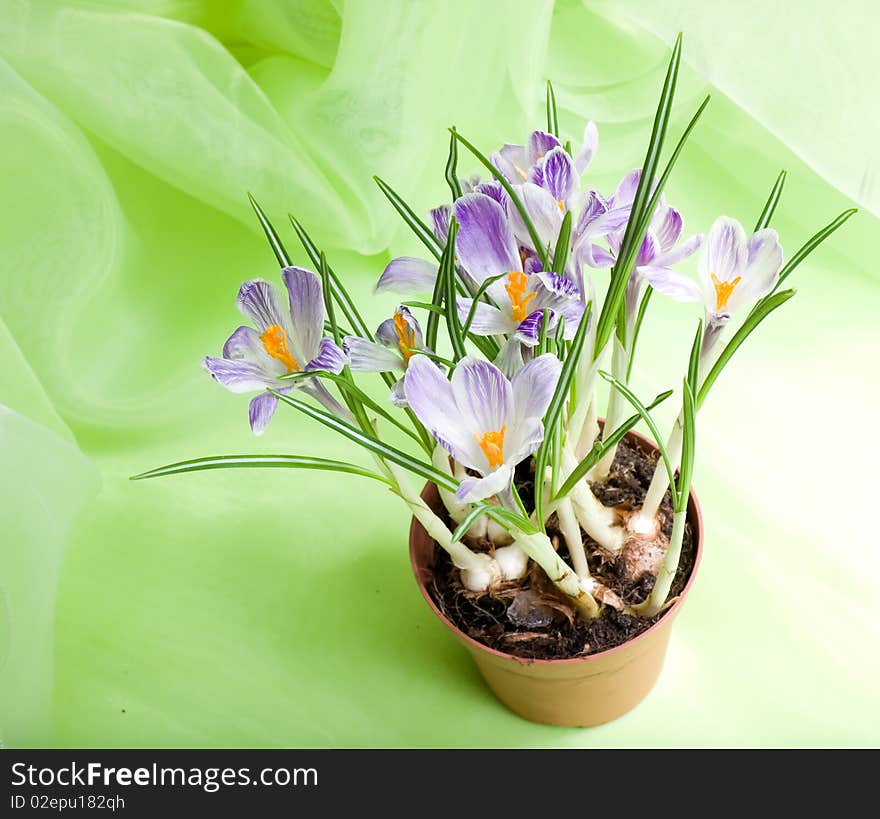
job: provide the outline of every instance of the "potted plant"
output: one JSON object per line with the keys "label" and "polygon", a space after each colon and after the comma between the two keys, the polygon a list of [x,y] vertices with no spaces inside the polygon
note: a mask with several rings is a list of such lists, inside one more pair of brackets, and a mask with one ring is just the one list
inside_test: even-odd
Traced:
{"label": "potted plant", "polygon": [[[204,358],[205,370],[232,392],[252,393],[248,415],[253,432],[261,434],[280,405],[293,408],[344,436],[371,455],[370,466],[301,455],[219,456],[186,461],[142,473],[138,478],[229,467],[284,467],[353,473],[383,484],[411,509],[410,554],[416,580],[431,609],[470,651],[491,688],[512,710],[532,720],[565,725],[594,725],[625,713],[644,697],[660,671],[673,620],[693,582],[703,547],[703,525],[693,489],[697,412],[733,354],[760,323],[795,294],[781,286],[801,261],[855,212],[846,210],[786,261],[771,220],[786,178],[781,172],[750,234],[737,220],[722,215],[702,234],[685,237],[682,215],[662,197],[665,185],[688,136],[710,100],[701,104],[665,162],[661,163],[681,54],[680,36],[670,60],[644,162],[605,197],[581,183],[597,147],[597,128],[588,122],[580,147],[560,137],[552,86],[547,87],[547,130],[534,130],[523,145],[508,144],[488,157],[452,128],[446,175],[452,200],[432,210],[427,224],[381,179],[376,182],[433,258],[394,258],[378,279],[377,291],[402,293],[407,297],[373,333],[344,286],[298,220],[290,218],[312,268],[296,267],[258,203],[250,199],[281,269],[287,303],[272,283],[258,278],[242,284],[237,305],[249,322],[232,332],[220,356]],[[677,391],[681,409],[670,433],[662,436],[651,410],[674,394],[670,389],[645,404],[631,388],[639,332],[653,293],[704,305]],[[461,145],[486,169],[486,178],[460,179],[456,170]],[[387,397],[377,398],[361,386],[364,373],[379,374]],[[698,253],[699,283],[674,269],[681,260]],[[609,283],[601,300],[593,283],[593,270],[610,269]],[[601,378],[611,385],[608,406],[600,413],[596,388]],[[389,442],[388,429],[412,444],[408,449]],[[655,442],[632,431],[642,420]]]}

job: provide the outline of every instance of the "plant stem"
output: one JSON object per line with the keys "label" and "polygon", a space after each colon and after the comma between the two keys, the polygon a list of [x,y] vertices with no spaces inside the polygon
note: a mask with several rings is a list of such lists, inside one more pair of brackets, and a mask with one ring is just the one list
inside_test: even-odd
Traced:
{"label": "plant stem", "polygon": [[580,579],[585,580],[591,577],[584,548],[580,525],[577,521],[570,499],[566,497],[561,502],[556,510],[559,522],[560,530],[568,547],[574,570]]}
{"label": "plant stem", "polygon": [[[639,515],[642,519],[653,520],[656,516],[669,485],[668,473],[661,459],[656,466],[654,474]],[[666,449],[671,462],[676,463],[680,457],[682,445],[682,436],[681,415],[675,423],[666,445]]]}
{"label": "plant stem", "polygon": [[[617,428],[623,419],[623,398],[617,389],[611,389],[603,431],[603,440]],[[629,361],[629,356],[623,344],[615,336],[612,358],[612,373],[618,380],[625,382]],[[607,480],[617,449],[615,445],[606,453],[593,470],[592,480],[600,481]]]}
{"label": "plant stem", "polygon": [[[569,497],[576,517],[581,526],[604,550],[612,554],[619,552],[623,544],[623,533],[615,523],[616,516],[613,509],[605,506],[597,499],[586,482],[582,481],[573,488]],[[567,443],[563,448],[562,457],[562,480],[563,482],[579,463]]]}
{"label": "plant stem", "polygon": [[655,583],[649,596],[644,602],[635,608],[636,612],[643,617],[649,618],[654,616],[662,610],[664,606],[676,574],[680,558],[687,514],[685,510],[674,514],[673,528],[668,549],[659,570]]}

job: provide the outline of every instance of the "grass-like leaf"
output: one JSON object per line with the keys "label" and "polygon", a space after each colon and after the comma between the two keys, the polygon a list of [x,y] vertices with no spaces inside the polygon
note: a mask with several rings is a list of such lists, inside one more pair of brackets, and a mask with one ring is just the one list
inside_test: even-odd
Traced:
{"label": "grass-like leaf", "polygon": [[[556,492],[553,498],[554,501],[568,494],[608,452],[620,442],[632,428],[636,426],[641,417],[637,412],[629,418],[614,430],[611,434],[596,442],[589,452],[575,468],[560,488]],[[645,408],[650,411],[673,394],[673,390],[667,390],[657,396],[654,401]]]}
{"label": "grass-like leaf", "polygon": [[626,227],[597,326],[596,343],[595,347],[597,356],[604,347],[611,335],[625,291],[637,249],[641,243],[644,233],[642,225],[663,146],[671,112],[680,63],[682,38],[680,33],[675,42],[654,120],[651,137],[642,167],[641,175],[634,199],[630,218]]}
{"label": "grass-like leaf", "polygon": [[755,226],[755,232],[768,227],[782,194],[787,174],[785,170],[781,170],[777,178],[761,213]]}
{"label": "grass-like leaf", "polygon": [[280,266],[285,267],[291,266],[292,262],[280,238],[266,215],[251,193],[248,193],[248,198],[254,210],[268,240],[274,254]]}
{"label": "grass-like leaf", "polygon": [[674,468],[669,458],[665,445],[654,420],[649,411],[630,389],[611,374],[601,369],[598,374],[609,382],[613,388],[618,390],[634,408],[648,427],[660,452],[668,477],[674,501],[676,501],[677,494]]}
{"label": "grass-like leaf", "polygon": [[131,477],[131,481],[206,470],[240,468],[295,468],[342,472],[367,477],[391,485],[388,479],[368,469],[348,462],[305,456],[281,455],[224,455],[199,458],[179,462],[148,471]]}
{"label": "grass-like leaf", "polygon": [[695,454],[695,433],[696,401],[690,381],[686,378],[683,383],[682,440],[682,452],[677,491],[677,495],[674,510],[676,512],[686,512],[693,473]]}
{"label": "grass-like leaf", "polygon": [[463,144],[494,177],[501,185],[519,212],[528,231],[534,247],[542,263],[544,269],[548,269],[549,261],[547,252],[526,208],[521,199],[505,176],[499,171],[495,167],[487,157],[483,154],[470,142],[455,130],[451,128],[451,133]]}
{"label": "grass-like leaf", "polygon": [[569,393],[583,346],[588,334],[592,302],[589,302],[582,316],[570,350],[563,364],[555,390],[543,420],[544,430],[544,438],[535,455],[535,486],[534,503],[536,520],[543,531],[544,527],[543,514],[543,498],[544,472],[548,462],[553,437],[556,433],[556,427],[560,422],[565,403]]}
{"label": "grass-like leaf", "polygon": [[456,220],[451,217],[447,238],[447,243],[440,264],[438,276],[444,283],[444,297],[445,315],[448,334],[453,351],[453,358],[456,362],[467,355],[464,343],[464,337],[458,312],[455,285],[455,246],[458,227]]}
{"label": "grass-like leaf", "polygon": [[451,191],[453,202],[462,196],[462,192],[460,182],[457,176],[457,162],[458,154],[457,141],[453,135],[450,135],[449,153],[445,170],[445,177]]}
{"label": "grass-like leaf", "polygon": [[571,211],[566,211],[560,230],[556,244],[551,270],[559,274],[564,274],[566,263],[568,258],[569,246],[571,233],[572,215]]}
{"label": "grass-like leaf", "polygon": [[483,281],[473,297],[473,302],[469,311],[462,329],[463,334],[468,334],[478,308],[478,304],[487,292],[489,287],[496,282],[507,277],[508,273],[503,273],[490,277]]}
{"label": "grass-like leaf", "polygon": [[696,395],[698,387],[700,356],[702,344],[703,330],[703,319],[700,319],[690,353],[687,375],[687,380],[693,395]]}
{"label": "grass-like leaf", "polygon": [[504,507],[488,504],[482,504],[473,508],[458,525],[452,534],[452,542],[454,543],[462,539],[476,521],[485,515],[489,515],[497,520],[501,519],[529,534],[535,534],[538,530],[528,518]]}
{"label": "grass-like leaf", "polygon": [[383,193],[413,232],[439,262],[443,249],[431,230],[415,213],[402,197],[387,183],[378,176],[374,176],[375,181]]}
{"label": "grass-like leaf", "polygon": [[635,322],[633,328],[632,337],[630,341],[629,356],[626,375],[626,382],[629,383],[635,358],[637,344],[643,324],[644,318],[654,290],[649,284],[646,288],[639,305]]}
{"label": "grass-like leaf", "polygon": [[559,138],[559,132],[557,108],[555,93],[551,82],[548,79],[546,94],[547,122],[547,128],[549,133],[558,138]]}
{"label": "grass-like leaf", "polygon": [[696,404],[697,410],[701,407],[714,383],[732,356],[744,341],[767,316],[795,295],[796,290],[791,289],[773,294],[762,299],[726,345],[701,384],[697,397]]}
{"label": "grass-like leaf", "polygon": [[773,292],[775,293],[790,274],[823,242],[857,212],[857,208],[850,208],[838,215],[835,219],[812,236],[791,258],[783,267]]}

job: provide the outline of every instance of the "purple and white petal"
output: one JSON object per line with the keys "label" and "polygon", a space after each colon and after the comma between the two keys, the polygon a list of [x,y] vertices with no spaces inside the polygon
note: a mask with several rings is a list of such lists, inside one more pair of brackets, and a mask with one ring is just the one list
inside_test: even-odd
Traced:
{"label": "purple and white petal", "polygon": [[454,203],[453,211],[459,226],[456,243],[456,250],[460,263],[479,284],[486,279],[507,272],[520,270],[521,263],[513,233],[501,205],[495,200],[483,194],[472,193],[463,196]]}
{"label": "purple and white petal", "polygon": [[765,228],[753,234],[748,241],[748,259],[743,284],[750,300],[756,301],[769,293],[775,286],[783,260],[783,251],[778,239],[778,234],[774,229]]}
{"label": "purple and white petal", "polygon": [[560,141],[553,135],[540,130],[536,130],[530,134],[528,141],[526,146],[529,166],[536,164],[538,160],[543,157],[555,148],[562,147]]}
{"label": "purple and white petal", "polygon": [[644,267],[641,271],[653,288],[676,301],[683,302],[703,301],[703,294],[697,283],[683,274],[665,267],[649,267]]}
{"label": "purple and white petal", "polygon": [[572,233],[573,244],[577,244],[589,236],[598,235],[598,224],[608,211],[608,204],[599,193],[591,189],[585,195],[578,220]]}
{"label": "purple and white petal", "polygon": [[[477,305],[472,321],[468,331],[480,336],[510,333],[516,326],[511,317],[498,308],[481,300]],[[460,320],[463,325],[466,321],[473,304],[473,299],[461,298],[456,301]]]}
{"label": "purple and white petal", "polygon": [[703,234],[697,234],[680,243],[678,246],[666,252],[662,253],[653,260],[653,266],[658,266],[667,267],[677,263],[693,255],[701,246],[704,238]]}
{"label": "purple and white petal", "polygon": [[521,145],[506,144],[498,151],[493,153],[490,158],[492,163],[507,179],[511,184],[519,184],[526,180],[528,168],[534,163],[529,161],[525,147]]}
{"label": "purple and white petal", "polygon": [[387,291],[405,295],[415,295],[433,291],[438,272],[438,264],[413,257],[399,257],[394,259],[387,265],[375,287],[376,293]]}
{"label": "purple and white petal", "polygon": [[616,258],[609,250],[597,244],[587,242],[583,246],[584,252],[581,257],[585,263],[592,267],[601,269],[611,267],[615,264]]}
{"label": "purple and white petal", "polygon": [[511,465],[505,463],[482,478],[468,478],[462,481],[456,492],[456,499],[463,503],[472,503],[492,497],[508,489],[513,480],[514,471]]}
{"label": "purple and white petal", "polygon": [[598,130],[596,125],[593,121],[589,121],[585,127],[582,144],[577,154],[574,159],[574,166],[578,176],[582,175],[590,165],[596,153],[598,146]]}
{"label": "purple and white petal", "polygon": [[506,447],[507,460],[512,464],[517,464],[536,452],[544,438],[545,434],[541,418],[528,418],[515,427],[515,434],[511,436],[509,441],[505,441]]}
{"label": "purple and white petal", "polygon": [[263,392],[251,399],[249,403],[249,421],[252,432],[256,435],[261,435],[265,430],[268,424],[276,411],[278,400],[276,396],[269,392]]}
{"label": "purple and white petal", "polygon": [[343,369],[347,362],[346,357],[342,350],[338,347],[332,339],[328,338],[322,338],[319,343],[317,355],[306,364],[304,370],[308,372],[323,371],[339,374]]}
{"label": "purple and white petal", "polygon": [[409,406],[406,399],[405,388],[405,382],[404,378],[400,378],[392,387],[389,396],[389,400],[393,405],[401,408],[405,408]]}
{"label": "purple and white petal", "polygon": [[502,207],[506,214],[507,210],[508,197],[501,184],[494,179],[489,181],[481,183],[474,188],[474,193],[481,193],[488,196],[498,202]]}
{"label": "purple and white petal", "polygon": [[229,390],[236,393],[252,392],[256,390],[262,390],[273,383],[275,377],[267,373],[265,369],[255,362],[241,359],[230,359],[207,356],[203,360],[203,366],[212,377]]}
{"label": "purple and white petal", "polygon": [[514,407],[514,425],[518,427],[530,419],[542,419],[547,410],[557,385],[561,370],[561,363],[555,355],[547,353],[533,359],[523,366],[513,377],[511,381]]}
{"label": "purple and white petal", "polygon": [[558,202],[566,203],[573,192],[575,186],[576,174],[572,160],[564,148],[559,147],[552,150],[545,156],[543,163],[543,180],[541,184],[553,197]]}
{"label": "purple and white petal", "polygon": [[657,210],[652,218],[650,227],[658,242],[660,252],[667,252],[672,249],[681,236],[683,229],[683,220],[679,212],[670,206]]}
{"label": "purple and white petal", "polygon": [[632,204],[641,178],[641,169],[637,168],[629,172],[620,182],[612,197],[612,203],[613,207],[620,207]]}
{"label": "purple and white petal", "polygon": [[[267,353],[258,333],[254,328],[247,326],[240,326],[233,332],[224,345],[222,353],[223,358],[248,360],[259,364],[265,369],[272,369],[271,364],[273,360]],[[283,374],[284,368],[278,361],[278,374]]]}
{"label": "purple and white petal", "polygon": [[543,187],[545,178],[544,171],[544,160],[542,159],[530,168],[527,178],[527,181],[540,187]]}
{"label": "purple and white petal", "polygon": [[409,362],[404,379],[404,388],[408,404],[416,416],[436,440],[459,462],[468,468],[479,469],[485,465],[485,458],[470,430],[470,424],[466,425],[455,399],[451,383],[434,363],[426,355],[415,355]]}
{"label": "purple and white petal", "polygon": [[276,288],[267,281],[260,279],[245,281],[241,286],[237,298],[237,305],[241,313],[251,321],[260,333],[264,332],[269,326],[276,325],[285,328],[289,324],[280,310]]}
{"label": "purple and white petal", "polygon": [[[544,313],[543,308],[532,312],[520,323],[515,332],[514,339],[528,347],[533,347],[538,344],[543,321]],[[553,326],[555,317],[551,310],[548,319],[548,333],[551,326]]]}
{"label": "purple and white petal", "polygon": [[448,204],[443,204],[431,210],[429,214],[431,219],[434,236],[441,245],[445,245],[447,240],[451,208]]}
{"label": "purple and white petal", "polygon": [[712,278],[713,274],[718,281],[730,281],[743,274],[748,257],[747,241],[745,231],[739,222],[729,217],[721,216],[713,223],[702,249],[698,265],[700,277],[708,300],[714,302],[715,287]]}
{"label": "purple and white petal", "polygon": [[468,429],[472,434],[478,437],[488,432],[497,432],[510,423],[513,406],[513,400],[511,384],[501,371],[491,363],[473,356],[468,356],[460,360],[452,375],[451,384],[454,397],[462,418]]}
{"label": "purple and white petal", "polygon": [[545,290],[557,297],[575,300],[578,298],[578,289],[576,284],[570,279],[563,275],[552,272],[542,272],[535,275]]}
{"label": "purple and white petal", "polygon": [[405,369],[402,355],[389,347],[358,337],[346,336],[343,342],[351,370],[362,372],[384,372]]}
{"label": "purple and white petal", "polygon": [[[335,416],[351,424],[355,423],[354,417],[350,411],[336,400],[319,378],[307,378],[296,381],[296,387],[316,400],[329,412]],[[279,392],[285,392],[285,390],[279,390]]]}
{"label": "purple and white petal", "polygon": [[635,267],[649,266],[660,251],[660,244],[652,230],[648,230],[645,235],[637,255]]}
{"label": "purple and white petal", "polygon": [[314,272],[298,267],[289,267],[282,270],[281,275],[288,292],[291,323],[288,343],[297,349],[291,350],[298,361],[310,361],[320,354],[319,345],[323,336],[325,309],[320,278]]}
{"label": "purple and white petal", "polygon": [[[552,253],[559,234],[563,218],[563,213],[557,201],[547,190],[530,183],[526,183],[520,188],[520,193],[523,204],[536,230],[544,250],[549,246]],[[518,239],[527,246],[531,246],[532,240],[530,234],[520,220],[514,219]]]}

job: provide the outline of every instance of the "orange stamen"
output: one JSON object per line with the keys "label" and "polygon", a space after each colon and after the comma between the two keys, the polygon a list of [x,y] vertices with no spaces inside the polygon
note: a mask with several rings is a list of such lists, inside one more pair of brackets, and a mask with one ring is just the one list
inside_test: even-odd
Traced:
{"label": "orange stamen", "polygon": [[560,210],[564,212],[565,208],[565,205],[563,200],[557,200],[557,204]]}
{"label": "orange stamen", "polygon": [[512,316],[515,321],[521,322],[528,316],[528,304],[538,295],[534,292],[526,294],[526,290],[528,278],[525,273],[518,271],[513,271],[508,274],[505,289],[511,301],[512,312]]}
{"label": "orange stamen", "polygon": [[714,273],[711,273],[711,279],[715,289],[716,297],[716,310],[720,311],[726,308],[729,298],[738,284],[741,280],[741,275],[730,281],[722,281],[718,279]]}
{"label": "orange stamen", "polygon": [[414,353],[415,341],[415,332],[409,325],[401,313],[395,312],[393,319],[395,330],[398,340],[398,346],[403,357],[405,364],[407,364]]}
{"label": "orange stamen", "polygon": [[503,463],[503,451],[504,439],[506,431],[506,425],[504,425],[500,431],[490,431],[480,436],[475,437],[481,449],[488,461],[490,468],[494,469],[500,467]]}
{"label": "orange stamen", "polygon": [[260,339],[267,353],[273,358],[281,362],[287,369],[287,373],[298,372],[302,369],[290,352],[287,343],[287,335],[284,329],[278,325],[272,324],[260,335]]}

